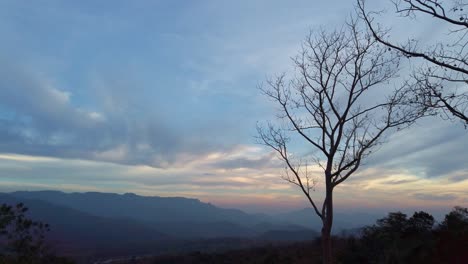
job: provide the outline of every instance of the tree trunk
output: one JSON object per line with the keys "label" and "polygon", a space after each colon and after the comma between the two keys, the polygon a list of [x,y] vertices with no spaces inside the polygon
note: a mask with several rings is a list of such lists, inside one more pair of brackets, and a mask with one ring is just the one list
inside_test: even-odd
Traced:
{"label": "tree trunk", "polygon": [[323,264],[333,264],[332,244],[331,237],[331,233],[333,221],[333,207],[332,192],[331,188],[327,188],[327,192],[325,204],[325,212],[323,221],[323,225],[321,233],[322,237],[322,252]]}
{"label": "tree trunk", "polygon": [[332,262],[332,257],[331,238],[331,233],[329,228],[325,227],[323,227],[322,230],[322,255],[323,263],[326,264],[331,264]]}

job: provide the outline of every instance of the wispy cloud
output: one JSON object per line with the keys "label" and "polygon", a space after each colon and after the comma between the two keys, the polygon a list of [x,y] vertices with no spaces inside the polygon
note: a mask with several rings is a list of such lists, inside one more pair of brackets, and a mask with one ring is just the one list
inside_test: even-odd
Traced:
{"label": "wispy cloud", "polygon": [[[318,2],[302,0],[293,3],[282,1],[214,1],[208,0],[195,3],[174,1],[116,1],[102,5],[84,1],[47,4],[12,2],[0,4],[0,118],[0,187],[5,190],[30,189],[60,189],[70,191],[97,190],[123,193],[131,191],[142,194],[197,197],[228,206],[241,205],[245,208],[253,208],[252,203],[270,208],[307,205],[298,190],[281,179],[283,165],[270,150],[253,144],[256,121],[274,119],[274,109],[258,90],[256,86],[269,76],[291,70],[290,57],[294,56],[308,31],[322,26],[330,28],[340,23],[352,12],[353,2],[339,1]],[[389,137],[381,149],[369,158],[357,175],[337,188],[338,206],[379,206],[420,204],[444,205],[467,202],[467,131],[455,124],[429,118],[410,129]],[[320,198],[321,174],[317,168],[318,185],[314,197]],[[424,29],[414,28],[418,32],[433,32],[435,28],[430,26]],[[296,146],[304,152],[311,151],[299,142]],[[397,24],[397,30],[408,30],[406,25]],[[380,3],[369,3],[379,10]]]}

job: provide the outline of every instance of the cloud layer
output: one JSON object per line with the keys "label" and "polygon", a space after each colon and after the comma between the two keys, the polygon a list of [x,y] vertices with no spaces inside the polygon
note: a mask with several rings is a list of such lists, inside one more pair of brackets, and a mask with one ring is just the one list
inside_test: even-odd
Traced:
{"label": "cloud layer", "polygon": [[[257,86],[269,76],[291,70],[291,57],[295,55],[302,40],[310,28],[331,27],[340,23],[352,10],[353,2],[335,1],[328,2],[298,1],[293,4],[280,1],[208,1],[197,3],[173,1],[117,1],[103,5],[85,1],[47,4],[13,2],[0,4],[0,131],[0,185],[3,190],[36,189],[60,189],[70,191],[90,191],[133,192],[151,195],[176,195],[196,197],[228,206],[287,208],[307,205],[298,190],[281,180],[283,166],[272,151],[254,144],[255,122],[274,118],[274,108],[258,91]],[[395,196],[404,197],[408,204],[442,206],[467,203],[467,134],[460,125],[431,118],[388,138],[388,142],[366,162],[361,171],[337,190],[338,205],[344,207],[349,205],[374,207],[396,205]],[[319,184],[316,194],[320,199],[320,173],[317,169]],[[298,142],[305,152],[310,150]]]}

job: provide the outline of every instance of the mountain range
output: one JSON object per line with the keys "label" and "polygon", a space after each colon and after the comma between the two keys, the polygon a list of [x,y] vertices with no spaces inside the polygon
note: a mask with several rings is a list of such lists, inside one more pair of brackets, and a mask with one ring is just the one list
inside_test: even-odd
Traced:
{"label": "mountain range", "polygon": [[[10,193],[0,193],[0,203],[12,204],[23,203],[29,208],[28,213],[29,218],[50,224],[51,231],[48,237],[60,252],[73,255],[96,255],[97,251],[101,255],[120,253],[130,254],[157,253],[170,252],[175,249],[199,249],[192,245],[222,244],[231,243],[234,248],[250,241],[275,241],[312,239],[319,234],[308,228],[264,215],[248,214],[240,210],[220,208],[208,203],[204,203],[196,199],[177,197],[146,197],[128,193],[122,195],[118,194],[90,192],[86,193],[67,193],[56,191],[20,191]],[[223,243],[209,241],[217,238]]]}
{"label": "mountain range", "polygon": [[[14,204],[22,202],[30,209],[28,213],[31,218],[51,224],[50,239],[56,242],[61,251],[82,254],[87,251],[114,254],[115,251],[128,254],[137,254],[164,252],[184,248],[197,250],[196,244],[202,247],[207,244],[224,245],[232,243],[234,247],[254,241],[288,241],[313,239],[319,235],[320,222],[311,209],[305,209],[277,215],[248,214],[240,210],[222,208],[190,198],[176,197],[139,196],[131,193],[121,194],[92,192],[82,193],[66,193],[58,191],[20,191],[8,193],[0,193],[0,203]],[[336,229],[345,228],[352,228],[372,222],[374,218],[367,215],[356,214],[338,217],[346,221],[337,220]]]}

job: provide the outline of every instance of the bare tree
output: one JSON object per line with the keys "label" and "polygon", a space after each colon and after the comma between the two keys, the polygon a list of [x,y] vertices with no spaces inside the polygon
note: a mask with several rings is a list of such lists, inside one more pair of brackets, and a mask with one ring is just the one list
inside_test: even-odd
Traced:
{"label": "bare tree", "polygon": [[[294,77],[288,80],[285,74],[268,81],[267,85],[261,87],[262,92],[278,106],[278,124],[257,125],[259,142],[273,149],[285,163],[285,180],[297,186],[304,195],[322,222],[322,235],[323,263],[332,263],[331,233],[333,222],[333,190],[358,170],[364,159],[381,143],[388,131],[395,130],[408,126],[422,114],[409,106],[401,103],[407,95],[400,90],[387,96],[372,88],[387,85],[397,72],[399,63],[399,56],[381,45],[367,32],[360,30],[355,19],[339,30],[331,32],[322,31],[317,34],[311,33],[306,40],[299,55],[293,60],[296,71]],[[319,175],[323,176],[325,190],[321,200],[314,199],[312,193],[318,180],[311,169],[312,164],[321,171]],[[302,144],[298,149],[304,149],[313,154],[295,155],[293,139],[299,139]]]}
{"label": "bare tree", "polygon": [[438,39],[436,43],[431,45],[425,45],[412,38],[405,43],[396,43],[388,38],[389,30],[380,28],[374,21],[374,17],[378,12],[366,12],[364,0],[358,0],[358,11],[377,41],[391,49],[399,52],[408,58],[417,59],[422,59],[425,63],[419,67],[412,75],[410,80],[406,84],[406,88],[413,93],[408,103],[434,114],[441,114],[445,118],[462,120],[466,128],[468,124],[468,54],[467,50],[468,40],[468,13],[465,9],[468,5],[465,1],[423,0],[392,0],[397,15],[410,19],[412,25],[417,25],[416,16],[428,16],[444,25],[447,29],[447,34],[442,38]]}

